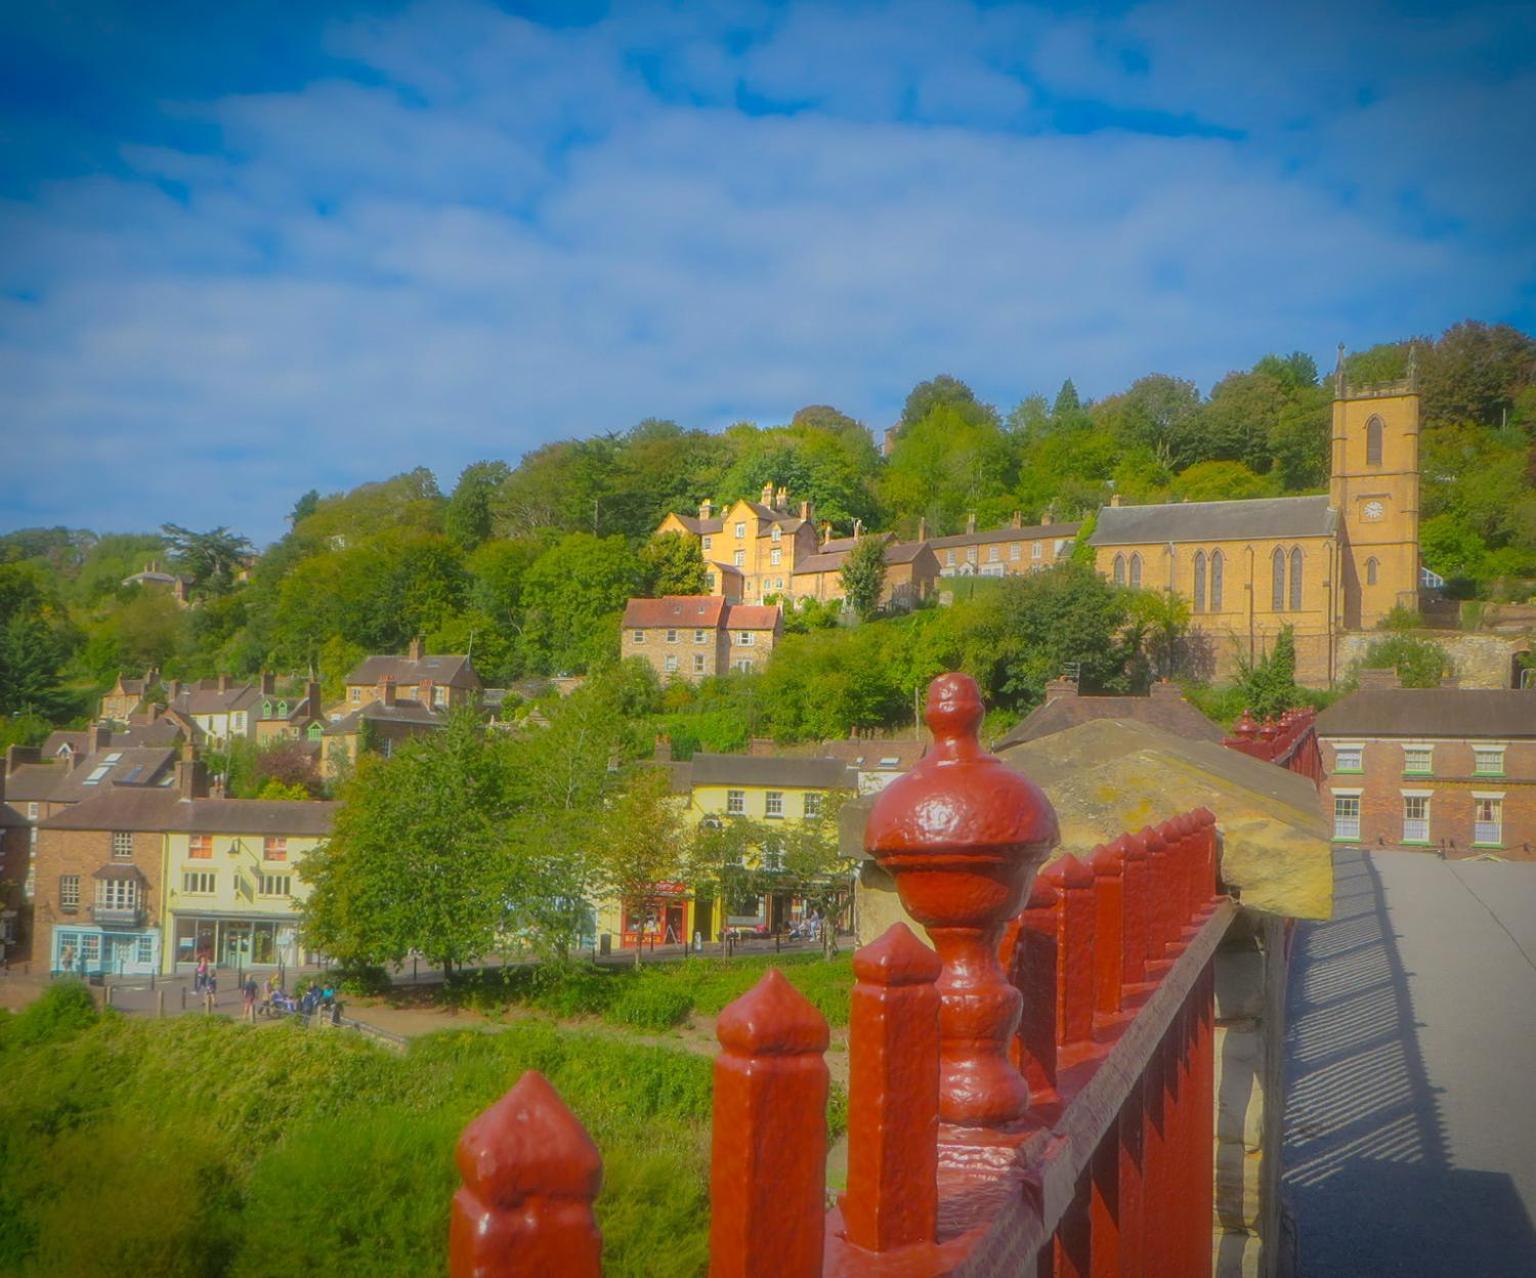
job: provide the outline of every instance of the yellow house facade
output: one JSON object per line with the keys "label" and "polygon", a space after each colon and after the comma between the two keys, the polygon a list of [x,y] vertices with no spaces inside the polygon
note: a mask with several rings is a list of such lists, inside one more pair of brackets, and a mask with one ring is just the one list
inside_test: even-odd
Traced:
{"label": "yellow house facade", "polygon": [[[817,817],[831,794],[856,790],[857,773],[838,759],[698,753],[690,761],[668,764],[688,837],[704,823],[742,817],[772,828],[777,822],[789,827]],[[681,854],[674,879],[659,883],[652,899],[639,903],[601,902],[597,908],[597,931],[613,935],[613,945],[625,948],[644,943],[653,934],[657,944],[688,941],[697,936],[705,942],[719,941],[723,928],[779,932],[803,916],[803,904],[789,891],[764,890],[722,908],[709,884],[700,900],[700,885],[687,883]],[[745,853],[743,868],[772,873],[774,852],[759,849]]]}
{"label": "yellow house facade", "polygon": [[710,593],[724,596],[729,601],[761,601],[764,596],[787,592],[798,564],[818,552],[811,502],[801,501],[797,510],[790,510],[788,490],[765,484],[758,502],[739,500],[717,511],[711,501],[701,503],[697,517],[669,513],[658,527],[655,534],[678,533],[696,539],[711,576]]}
{"label": "yellow house facade", "polygon": [[1333,408],[1330,487],[1327,495],[1127,507],[1114,502],[1102,509],[1091,541],[1098,571],[1120,585],[1174,591],[1191,605],[1192,674],[1229,678],[1243,661],[1255,661],[1269,650],[1283,626],[1294,628],[1299,680],[1325,686],[1339,677],[1339,638],[1345,631],[1372,628],[1395,607],[1418,607],[1419,398],[1414,378],[1381,385],[1348,387],[1339,371]]}

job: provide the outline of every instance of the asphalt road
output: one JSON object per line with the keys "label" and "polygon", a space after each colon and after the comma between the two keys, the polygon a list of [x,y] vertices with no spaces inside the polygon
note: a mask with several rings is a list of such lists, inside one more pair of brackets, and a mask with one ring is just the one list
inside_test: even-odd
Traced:
{"label": "asphalt road", "polygon": [[1432,855],[1337,853],[1335,918],[1301,926],[1294,951],[1289,1006],[1284,1190],[1295,1215],[1300,1278],[1536,1278],[1536,865],[1440,860]]}

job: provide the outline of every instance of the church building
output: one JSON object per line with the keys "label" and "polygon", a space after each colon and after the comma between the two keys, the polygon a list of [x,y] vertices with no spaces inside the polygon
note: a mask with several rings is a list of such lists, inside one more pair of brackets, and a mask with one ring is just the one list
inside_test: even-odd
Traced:
{"label": "church building", "polygon": [[1299,681],[1326,686],[1341,675],[1337,640],[1346,631],[1371,629],[1396,607],[1417,609],[1419,582],[1419,397],[1413,364],[1401,382],[1347,386],[1340,353],[1332,417],[1330,483],[1328,495],[1138,506],[1109,505],[1101,510],[1091,541],[1099,570],[1116,582],[1139,588],[1172,590],[1190,602],[1195,672],[1205,677],[1230,678],[1242,660],[1254,661],[1266,654],[1283,625],[1294,627]]}

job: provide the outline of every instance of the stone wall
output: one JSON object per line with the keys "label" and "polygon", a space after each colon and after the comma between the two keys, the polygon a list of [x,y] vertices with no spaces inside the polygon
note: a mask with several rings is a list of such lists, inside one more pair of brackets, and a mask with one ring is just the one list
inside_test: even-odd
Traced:
{"label": "stone wall", "polygon": [[[1532,636],[1466,632],[1457,630],[1420,630],[1411,632],[1412,637],[1433,641],[1445,649],[1453,663],[1460,686],[1474,688],[1510,688],[1515,654],[1532,650]],[[1342,678],[1355,661],[1363,658],[1371,644],[1388,636],[1380,631],[1345,632],[1339,639],[1339,669]]]}

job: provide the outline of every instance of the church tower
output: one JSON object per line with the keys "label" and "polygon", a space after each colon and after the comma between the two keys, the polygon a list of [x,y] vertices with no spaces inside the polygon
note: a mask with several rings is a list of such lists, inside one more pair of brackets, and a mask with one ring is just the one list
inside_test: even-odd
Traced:
{"label": "church tower", "polygon": [[1371,629],[1397,605],[1417,609],[1419,581],[1419,451],[1420,403],[1414,354],[1410,349],[1407,377],[1398,381],[1357,386],[1346,383],[1341,345],[1332,414],[1330,497],[1339,521],[1341,587],[1339,623],[1346,629]]}

